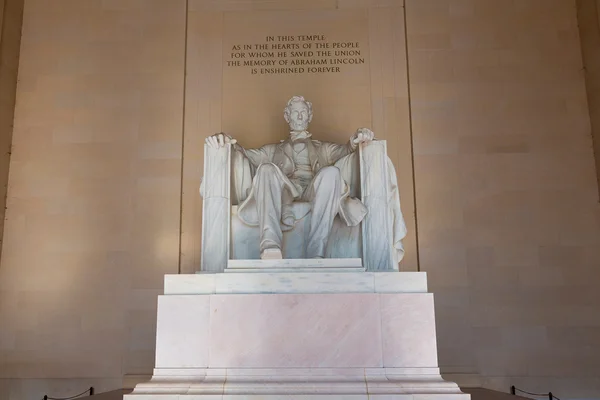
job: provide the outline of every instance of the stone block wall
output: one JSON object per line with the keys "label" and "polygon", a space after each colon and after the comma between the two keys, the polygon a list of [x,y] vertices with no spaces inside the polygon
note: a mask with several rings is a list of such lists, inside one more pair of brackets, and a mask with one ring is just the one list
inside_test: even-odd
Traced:
{"label": "stone block wall", "polygon": [[599,396],[600,348],[600,291],[596,290],[600,277],[600,213],[575,3],[562,0],[517,1],[471,0],[408,0],[407,7],[408,53],[415,156],[415,174],[421,269],[429,273],[429,284],[436,296],[440,364],[446,372],[478,373],[486,387],[507,391],[512,384],[530,391],[553,391],[557,396],[588,397]]}
{"label": "stone block wall", "polygon": [[157,294],[161,293],[163,274],[178,272],[179,246],[184,51],[185,47],[185,0],[26,0],[25,5],[6,223],[0,279],[0,376],[12,399],[71,396],[94,384],[97,391],[120,388],[124,374],[148,373],[153,368]]}
{"label": "stone block wall", "polygon": [[10,160],[16,92],[21,33],[24,0],[0,0],[0,7],[0,222],[0,243],[2,239],[8,180],[8,173]]}
{"label": "stone block wall", "polygon": [[576,2],[583,61],[590,115],[597,176],[600,188],[600,112],[598,111],[600,106],[600,1],[596,0],[577,0]]}

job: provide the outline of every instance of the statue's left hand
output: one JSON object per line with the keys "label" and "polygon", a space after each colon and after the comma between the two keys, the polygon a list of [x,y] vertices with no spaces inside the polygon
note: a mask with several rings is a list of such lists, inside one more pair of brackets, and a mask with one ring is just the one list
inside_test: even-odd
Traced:
{"label": "statue's left hand", "polygon": [[218,133],[211,136],[210,136],[205,140],[206,144],[215,149],[218,149],[225,146],[227,144],[236,144],[237,140],[234,139],[230,136],[226,134],[222,133]]}
{"label": "statue's left hand", "polygon": [[370,129],[364,128],[359,128],[351,139],[351,142],[356,145],[362,143],[369,142],[373,140],[374,140],[374,134]]}

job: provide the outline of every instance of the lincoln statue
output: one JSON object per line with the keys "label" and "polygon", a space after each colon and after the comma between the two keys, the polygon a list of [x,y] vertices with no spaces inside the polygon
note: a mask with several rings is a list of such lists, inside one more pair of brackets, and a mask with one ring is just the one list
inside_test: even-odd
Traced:
{"label": "lincoln statue", "polygon": [[221,133],[208,137],[205,142],[214,149],[230,144],[234,153],[242,157],[252,170],[252,176],[248,178],[247,191],[238,208],[238,216],[245,223],[251,226],[258,226],[260,230],[260,254],[262,259],[282,259],[283,237],[282,232],[293,229],[297,220],[303,216],[294,215],[292,211],[292,202],[299,201],[310,203],[310,225],[306,245],[306,258],[323,258],[334,220],[337,215],[349,226],[357,226],[363,219],[367,211],[365,207],[358,199],[350,197],[348,183],[343,179],[340,169],[333,165],[339,160],[355,151],[361,143],[374,140],[374,132],[365,128],[358,129],[346,144],[338,144],[314,140],[308,130],[308,126],[313,116],[312,104],[301,96],[294,96],[288,102],[284,110],[284,117],[290,128],[289,137],[278,144],[268,144],[256,149],[244,149],[231,136]]}

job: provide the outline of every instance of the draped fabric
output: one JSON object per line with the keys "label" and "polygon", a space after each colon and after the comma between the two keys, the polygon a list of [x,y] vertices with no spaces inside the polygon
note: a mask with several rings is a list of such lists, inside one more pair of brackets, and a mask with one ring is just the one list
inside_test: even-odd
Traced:
{"label": "draped fabric", "polygon": [[[246,224],[252,226],[259,226],[255,183],[253,178],[259,166],[266,163],[273,164],[278,178],[282,181],[288,196],[295,200],[300,200],[304,197],[302,189],[290,179],[296,170],[293,154],[293,141],[289,139],[277,144],[269,144],[256,149],[244,149],[236,144],[232,153],[232,201],[238,205],[238,217]],[[341,170],[342,188],[339,200],[339,214],[343,222],[349,226],[356,226],[362,221],[367,212],[366,207],[358,198],[360,191],[360,176],[358,158],[358,153],[354,151],[356,146],[350,143],[343,145],[312,140],[309,134],[296,138],[306,140],[309,154],[310,165],[315,176],[321,168],[333,165]],[[403,258],[404,252],[402,241],[407,232],[400,205],[400,199],[394,167],[388,158],[388,191],[390,195],[388,201],[389,211],[393,221],[393,246],[396,252],[397,262]],[[293,229],[293,224],[281,222],[282,231]],[[307,215],[295,215],[296,221]]]}

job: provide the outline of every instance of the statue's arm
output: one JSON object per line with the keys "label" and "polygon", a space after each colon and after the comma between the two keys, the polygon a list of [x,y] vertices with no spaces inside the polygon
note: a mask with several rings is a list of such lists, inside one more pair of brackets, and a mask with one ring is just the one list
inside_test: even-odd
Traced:
{"label": "statue's arm", "polygon": [[233,154],[242,154],[254,167],[258,167],[262,163],[271,161],[274,151],[274,145],[266,145],[256,149],[246,149],[237,143],[236,139],[229,135],[224,133],[217,133],[206,138],[206,144],[212,148],[218,149],[228,144],[232,146],[232,149],[236,152]]}
{"label": "statue's arm", "polygon": [[274,151],[274,145],[266,145],[256,149],[246,149],[236,143],[233,148],[235,150],[242,153],[250,162],[254,167],[257,167],[263,163],[271,162]]}
{"label": "statue's arm", "polygon": [[351,153],[358,147],[350,141],[347,143],[342,145],[340,144],[323,142],[321,145],[326,155],[329,166],[335,163],[342,158]]}
{"label": "statue's arm", "polygon": [[326,154],[330,165],[333,164],[345,156],[355,151],[360,143],[368,142],[374,140],[374,133],[370,130],[366,128],[359,128],[355,133],[350,139],[348,143],[341,145],[333,143],[323,143],[325,147]]}

